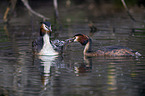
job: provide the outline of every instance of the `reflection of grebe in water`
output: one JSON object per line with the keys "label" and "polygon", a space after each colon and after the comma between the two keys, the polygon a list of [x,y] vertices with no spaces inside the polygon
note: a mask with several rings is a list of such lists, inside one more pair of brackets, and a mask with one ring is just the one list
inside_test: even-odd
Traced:
{"label": "reflection of grebe in water", "polygon": [[53,64],[54,62],[55,64],[55,61],[58,56],[41,56],[37,57],[42,61],[40,63],[42,68],[41,71],[42,71],[41,74],[42,72],[44,76],[50,76],[50,69]]}
{"label": "reflection of grebe in water", "polygon": [[58,56],[38,56],[39,60],[40,58],[39,67],[39,71],[41,72],[41,76],[42,82],[45,88],[47,87],[47,85],[51,83],[51,79],[52,73],[51,75],[52,69],[52,65],[55,71],[57,70],[57,64],[55,63],[60,62],[62,61],[59,61],[58,57],[59,58]]}
{"label": "reflection of grebe in water", "polygon": [[81,44],[85,46],[83,53],[85,56],[141,56],[141,54],[136,51],[133,51],[133,50],[123,46],[109,46],[103,47],[96,51],[92,51],[91,47],[92,49],[91,43],[92,45],[92,40],[87,36],[82,34],[78,34],[73,37],[74,38],[74,42],[76,41],[81,43]]}
{"label": "reflection of grebe in water", "polygon": [[92,58],[90,57],[84,57],[84,62],[83,62],[79,64],[75,63],[77,64],[74,64],[74,71],[76,75],[76,76],[80,76],[82,72],[83,73],[87,73],[92,71]]}

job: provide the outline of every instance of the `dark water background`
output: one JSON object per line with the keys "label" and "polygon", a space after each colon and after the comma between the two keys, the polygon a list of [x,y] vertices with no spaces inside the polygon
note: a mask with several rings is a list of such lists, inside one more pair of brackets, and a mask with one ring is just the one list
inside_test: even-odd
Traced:
{"label": "dark water background", "polygon": [[[61,21],[62,26],[54,23],[53,10],[52,2],[45,2],[45,0],[41,0],[44,2],[40,2],[31,3],[32,7],[39,12],[51,18],[50,22],[52,22],[53,27],[52,40],[58,39],[60,40],[64,40],[71,37],[77,33],[82,33],[88,35],[92,38],[93,42],[93,48],[94,50],[102,46],[116,45],[120,45],[128,47],[136,50],[143,55],[140,57],[93,57],[87,58],[82,55],[83,47],[78,43],[71,43],[65,50],[63,55],[57,56],[33,56],[31,49],[31,42],[39,36],[39,29],[41,20],[35,16],[30,16],[27,12],[27,10],[23,8],[25,6],[19,6],[15,14],[8,25],[1,22],[0,27],[0,96],[145,96],[145,31],[144,24],[143,24],[145,16],[144,8],[140,8],[136,6],[131,7],[131,12],[134,17],[140,22],[133,22],[124,10],[125,9],[119,9],[115,6],[109,3],[104,3],[93,9],[90,8],[94,5],[81,4],[73,5],[73,4],[69,7],[65,6],[65,2],[60,2],[59,9]],[[91,20],[98,29],[98,31],[92,33],[88,25]],[[7,3],[4,2],[1,6],[5,6]],[[2,21],[2,13],[0,17]],[[3,8],[2,12],[5,10]]]}

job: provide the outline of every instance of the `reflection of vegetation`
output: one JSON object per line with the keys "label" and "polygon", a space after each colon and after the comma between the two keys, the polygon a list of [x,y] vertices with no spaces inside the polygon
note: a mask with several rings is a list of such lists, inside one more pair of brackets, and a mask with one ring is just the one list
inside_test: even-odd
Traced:
{"label": "reflection of vegetation", "polygon": [[0,41],[0,42],[4,42],[8,41],[8,40],[7,36],[3,36],[3,37],[0,37],[1,38]]}
{"label": "reflection of vegetation", "polygon": [[145,29],[143,28],[136,28],[136,30],[140,30],[145,31]]}
{"label": "reflection of vegetation", "polygon": [[117,86],[116,82],[117,84],[116,73],[115,63],[110,63],[110,65],[108,65],[108,80],[107,84],[109,85],[108,88],[108,90],[116,90],[117,88],[116,84]]}
{"label": "reflection of vegetation", "polygon": [[4,42],[9,41],[8,38],[9,37],[5,34],[4,29],[0,29],[0,35],[1,33],[0,38],[0,42]]}
{"label": "reflection of vegetation", "polygon": [[137,32],[133,34],[137,37],[135,38],[145,38],[144,35],[145,37],[145,32]]}

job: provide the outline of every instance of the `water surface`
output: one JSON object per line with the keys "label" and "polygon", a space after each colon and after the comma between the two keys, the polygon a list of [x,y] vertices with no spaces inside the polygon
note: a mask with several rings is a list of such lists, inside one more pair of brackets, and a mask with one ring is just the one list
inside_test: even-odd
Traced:
{"label": "water surface", "polygon": [[[63,29],[59,29],[55,30],[52,34],[52,40],[58,39],[63,40],[67,39],[71,37],[77,33],[80,33],[88,35],[92,38],[93,42],[93,50],[104,46],[117,45],[125,46],[130,48],[136,50],[143,55],[140,57],[84,57],[82,53],[83,51],[83,46],[78,43],[72,43],[68,46],[62,55],[56,56],[33,56],[31,49],[31,42],[36,39],[39,34],[39,28],[40,24],[33,19],[31,23],[27,24],[22,24],[20,25],[17,23],[6,25],[8,24],[1,24],[0,27],[0,77],[0,95],[7,96],[7,95],[16,96],[144,96],[145,92],[145,60],[144,56],[145,52],[145,35],[144,24],[137,22],[135,23],[129,19],[127,15],[125,18],[124,13],[120,13],[105,17],[107,16],[94,17],[86,19],[87,18],[77,18],[71,22],[67,22],[67,20],[63,22]],[[93,19],[94,24],[98,29],[98,31],[91,33],[88,24],[88,20]],[[139,14],[135,17],[141,20],[142,18]],[[66,17],[62,19],[67,19]]]}

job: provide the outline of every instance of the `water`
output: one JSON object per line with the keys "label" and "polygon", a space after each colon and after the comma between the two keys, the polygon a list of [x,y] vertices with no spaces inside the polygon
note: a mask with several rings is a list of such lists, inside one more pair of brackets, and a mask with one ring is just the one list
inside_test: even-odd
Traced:
{"label": "water", "polygon": [[[61,18],[64,20],[63,25],[63,29],[55,30],[52,34],[52,40],[58,39],[63,40],[67,39],[71,37],[77,33],[82,33],[88,35],[92,38],[93,42],[93,48],[94,50],[100,47],[114,45],[120,45],[125,46],[138,51],[143,56],[139,57],[84,57],[82,53],[84,48],[81,44],[77,43],[72,43],[68,46],[66,48],[63,54],[58,56],[33,56],[31,48],[31,44],[34,39],[36,39],[39,34],[39,28],[40,24],[37,22],[37,18],[33,18],[31,22],[22,24],[22,22],[19,26],[19,20],[15,23],[9,25],[1,24],[0,27],[0,95],[3,96],[9,95],[12,96],[145,96],[145,58],[145,36],[145,32],[144,25],[139,22],[134,22],[130,20],[128,16],[123,13],[112,14],[114,15],[104,16],[89,16],[88,19],[82,17],[82,15],[78,16],[74,15],[75,18]],[[93,21],[95,26],[97,26],[98,30],[97,32],[90,32],[88,25],[88,20]],[[142,13],[133,15],[139,20],[143,20]]]}

